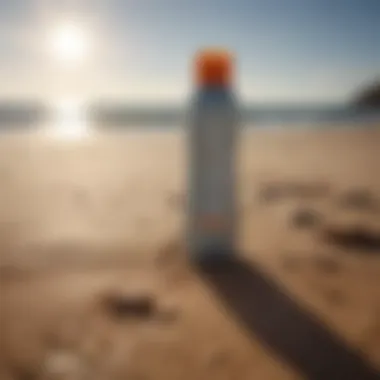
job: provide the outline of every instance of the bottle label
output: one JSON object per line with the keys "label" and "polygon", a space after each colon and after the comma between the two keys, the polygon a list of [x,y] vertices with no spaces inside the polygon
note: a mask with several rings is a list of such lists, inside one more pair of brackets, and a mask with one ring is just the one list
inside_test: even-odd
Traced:
{"label": "bottle label", "polygon": [[191,133],[190,182],[190,235],[196,245],[200,246],[226,243],[232,239],[234,207],[234,183],[233,150],[236,119],[234,109],[228,101],[209,105],[207,107],[198,109],[193,122]]}

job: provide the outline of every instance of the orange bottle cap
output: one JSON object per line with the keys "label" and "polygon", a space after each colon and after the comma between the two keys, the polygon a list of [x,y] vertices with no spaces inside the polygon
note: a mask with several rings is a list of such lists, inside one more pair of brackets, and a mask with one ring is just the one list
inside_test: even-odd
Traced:
{"label": "orange bottle cap", "polygon": [[208,49],[200,51],[196,56],[195,63],[195,68],[196,82],[202,86],[212,86],[216,85],[221,86],[229,86],[232,80],[233,62],[233,57],[228,51],[220,49]]}

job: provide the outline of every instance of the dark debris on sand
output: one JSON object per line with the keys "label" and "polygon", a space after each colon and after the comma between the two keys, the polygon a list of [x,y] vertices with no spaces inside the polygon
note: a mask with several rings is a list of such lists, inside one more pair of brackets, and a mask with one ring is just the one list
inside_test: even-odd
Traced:
{"label": "dark debris on sand", "polygon": [[377,199],[371,191],[367,189],[363,188],[359,188],[355,189],[352,189],[342,194],[339,199],[339,204],[342,208],[355,210],[358,211],[369,211],[376,212],[380,210],[379,204]]}
{"label": "dark debris on sand", "polygon": [[268,202],[274,201],[286,198],[318,198],[327,196],[330,192],[330,185],[325,182],[285,182],[273,182],[264,184],[259,193],[259,196],[261,200]]}
{"label": "dark debris on sand", "polygon": [[17,380],[38,380],[40,377],[39,371],[20,367],[13,367],[9,373],[13,375],[12,379]]}
{"label": "dark debris on sand", "polygon": [[108,315],[117,319],[123,319],[127,317],[136,317],[142,319],[150,318],[154,315],[156,308],[155,298],[149,294],[124,294],[116,291],[114,292],[110,292],[104,295],[101,301],[103,309]]}
{"label": "dark debris on sand", "polygon": [[299,228],[310,228],[320,224],[322,220],[322,215],[318,212],[315,210],[308,208],[297,209],[292,215],[291,218],[291,223],[294,227]]}
{"label": "dark debris on sand", "polygon": [[159,305],[155,296],[148,293],[127,294],[115,291],[105,294],[101,301],[103,309],[109,317],[113,318],[120,321],[123,321],[131,318],[141,320],[155,320],[167,323],[175,322],[178,318],[180,312],[174,307],[163,307]]}
{"label": "dark debris on sand", "polygon": [[363,252],[376,254],[380,254],[380,232],[371,231],[367,228],[363,226],[353,226],[349,228],[335,227],[329,227],[324,229],[322,233],[325,241],[329,243],[340,247],[346,250],[358,250]]}

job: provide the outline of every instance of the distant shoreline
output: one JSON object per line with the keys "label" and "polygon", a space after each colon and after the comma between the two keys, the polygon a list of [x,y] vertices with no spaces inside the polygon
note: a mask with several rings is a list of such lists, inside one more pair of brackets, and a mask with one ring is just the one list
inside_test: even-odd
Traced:
{"label": "distant shoreline", "polygon": [[[337,126],[335,127],[380,124],[380,109],[360,108],[344,105],[307,105],[292,105],[260,106],[256,105],[249,107],[242,105],[242,124],[246,127],[266,128],[270,129],[285,128],[324,128],[330,126]],[[114,105],[114,107],[108,106],[96,108],[87,107],[78,109],[78,117],[84,118],[85,122],[97,129],[142,128],[164,128],[174,129],[185,124],[186,112],[183,107],[161,108],[134,108]],[[29,107],[8,107],[0,106],[0,129],[21,129],[58,122],[57,118],[62,116],[62,112],[55,114],[55,110]],[[69,120],[75,119],[75,110],[70,109]]]}

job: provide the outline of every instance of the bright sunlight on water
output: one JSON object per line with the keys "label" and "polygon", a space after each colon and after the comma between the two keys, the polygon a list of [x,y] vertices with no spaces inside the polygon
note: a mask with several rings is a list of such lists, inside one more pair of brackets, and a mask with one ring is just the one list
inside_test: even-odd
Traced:
{"label": "bright sunlight on water", "polygon": [[66,99],[56,103],[54,110],[53,121],[49,129],[52,134],[53,135],[60,138],[76,139],[85,137],[88,133],[88,125],[86,119],[84,104],[78,100],[74,99]]}

